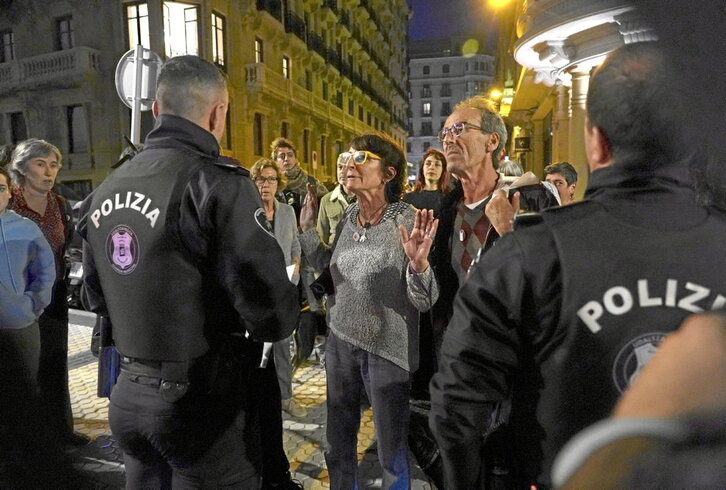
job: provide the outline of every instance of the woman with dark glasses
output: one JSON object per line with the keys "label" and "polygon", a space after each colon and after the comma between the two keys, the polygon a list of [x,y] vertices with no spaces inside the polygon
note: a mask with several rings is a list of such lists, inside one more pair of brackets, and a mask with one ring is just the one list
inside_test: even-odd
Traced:
{"label": "woman with dark glasses", "polygon": [[365,389],[372,408],[377,440],[378,457],[383,469],[383,488],[410,488],[407,438],[408,434],[410,377],[418,364],[418,312],[428,310],[438,297],[438,290],[427,258],[438,224],[431,210],[418,210],[399,200],[406,177],[406,160],[400,145],[384,134],[366,134],[352,139],[350,150],[340,155],[338,162],[345,166],[343,176],[349,191],[356,195],[357,202],[348,207],[339,227],[332,248],[321,242],[314,227],[317,199],[310,188],[301,213],[300,224],[304,232],[299,238],[304,251],[319,271],[328,266],[334,290],[328,290],[328,316],[330,331],[326,353],[327,393],[327,449],[325,454],[332,489],[357,489],[357,437],[361,415],[361,390]]}

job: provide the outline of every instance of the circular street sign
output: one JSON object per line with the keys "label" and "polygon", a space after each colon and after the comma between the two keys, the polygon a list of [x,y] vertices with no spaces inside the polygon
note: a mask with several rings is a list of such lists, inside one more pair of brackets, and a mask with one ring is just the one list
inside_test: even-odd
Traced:
{"label": "circular street sign", "polygon": [[[155,98],[156,86],[156,80],[158,72],[163,62],[159,55],[148,49],[142,48],[141,74],[140,107],[141,111],[149,111]],[[122,56],[118,63],[115,74],[115,80],[117,92],[124,104],[133,109],[135,92],[134,94],[137,72],[135,53],[135,49],[131,49]]]}

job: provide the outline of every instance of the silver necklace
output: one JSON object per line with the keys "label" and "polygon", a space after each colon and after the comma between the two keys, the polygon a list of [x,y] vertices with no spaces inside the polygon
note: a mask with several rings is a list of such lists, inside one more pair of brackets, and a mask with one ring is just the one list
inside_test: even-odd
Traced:
{"label": "silver necklace", "polygon": [[[363,233],[358,233],[357,229],[353,235],[353,240],[360,243],[364,243],[367,239],[366,234],[369,228],[370,229],[372,225],[373,219],[364,221],[362,223]],[[386,207],[388,203],[384,202],[384,204],[374,211],[371,215],[372,218],[378,215],[379,212]],[[358,214],[358,219],[363,220],[361,209],[359,207]]]}

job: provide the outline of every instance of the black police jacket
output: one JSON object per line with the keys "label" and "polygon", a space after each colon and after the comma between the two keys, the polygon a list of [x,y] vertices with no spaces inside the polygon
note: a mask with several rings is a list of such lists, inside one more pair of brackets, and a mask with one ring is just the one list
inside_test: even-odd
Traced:
{"label": "black police jacket", "polygon": [[182,361],[202,356],[216,340],[228,334],[248,332],[253,339],[275,341],[289,336],[296,325],[298,310],[296,289],[287,278],[283,255],[274,237],[267,229],[259,195],[244,169],[219,159],[219,145],[211,133],[180,117],[163,114],[146,140],[144,150],[111,174],[82,204],[79,231],[84,239],[85,290],[93,312],[110,315],[117,349],[125,356],[146,360]]}
{"label": "black police jacket", "polygon": [[609,414],[622,391],[628,386],[668,332],[675,330],[688,314],[723,306],[726,301],[726,257],[721,250],[726,239],[726,220],[697,204],[688,184],[687,169],[667,168],[654,175],[633,175],[612,167],[593,172],[587,194],[590,201],[544,212],[542,223],[506,235],[473,267],[454,304],[454,313],[444,338],[439,369],[431,384],[431,425],[439,443],[448,474],[447,488],[475,488],[480,475],[482,436],[489,427],[491,414],[500,403],[511,398],[512,406],[509,427],[513,456],[508,463],[519,485],[550,484],[549,473],[555,454],[574,433]]}

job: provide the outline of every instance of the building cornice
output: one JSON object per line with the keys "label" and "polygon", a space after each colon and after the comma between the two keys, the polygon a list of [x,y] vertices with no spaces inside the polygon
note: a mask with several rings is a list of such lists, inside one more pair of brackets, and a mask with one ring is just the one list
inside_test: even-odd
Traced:
{"label": "building cornice", "polygon": [[593,66],[599,64],[607,53],[621,45],[655,38],[654,34],[636,13],[632,4],[626,0],[542,0],[535,2],[528,2],[517,23],[517,31],[520,37],[514,47],[514,56],[517,62],[535,73],[535,82],[551,86],[561,82],[569,86],[571,71],[587,71]]}

